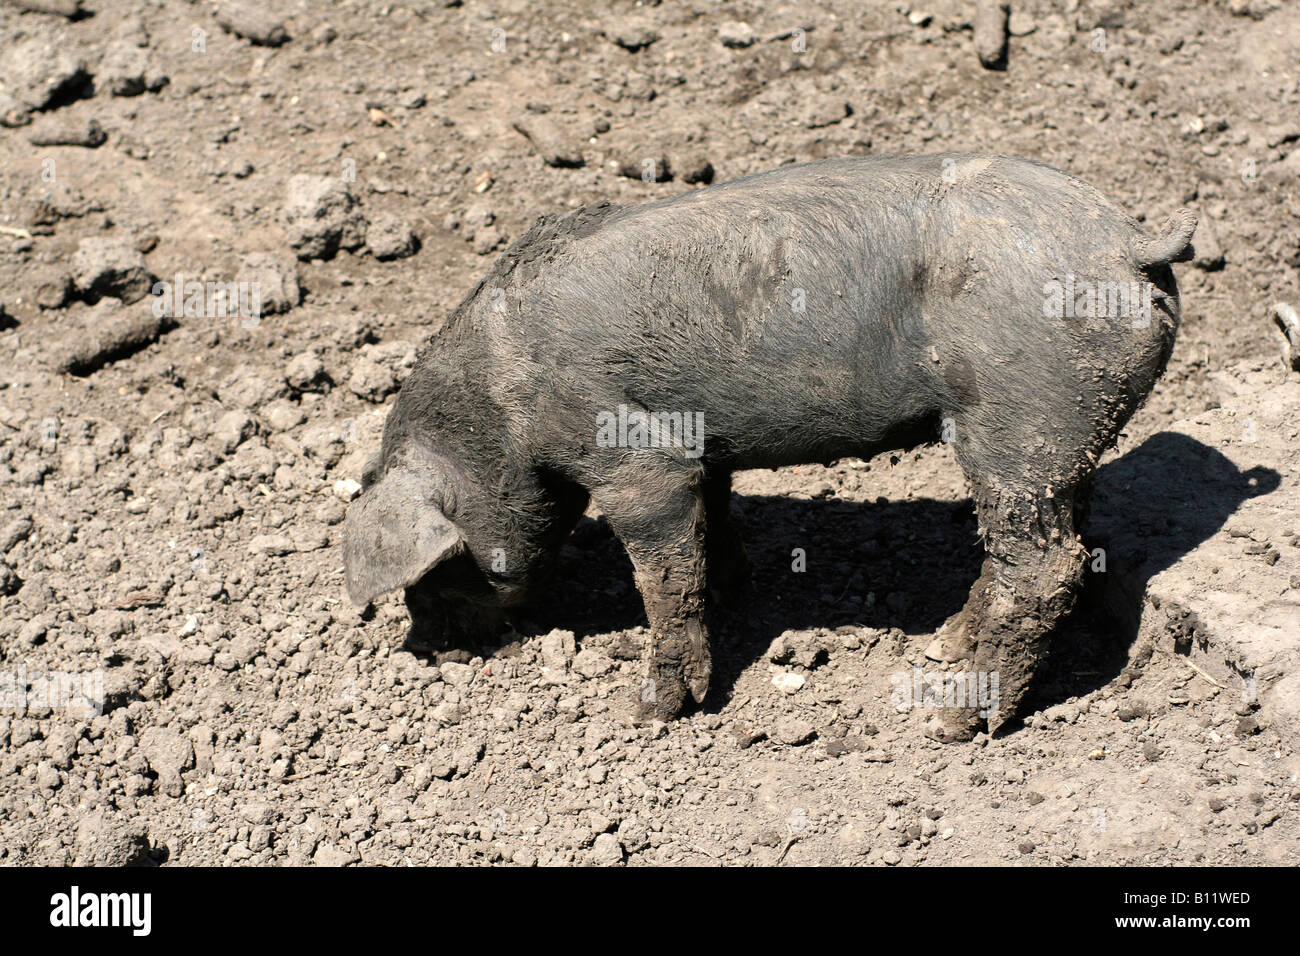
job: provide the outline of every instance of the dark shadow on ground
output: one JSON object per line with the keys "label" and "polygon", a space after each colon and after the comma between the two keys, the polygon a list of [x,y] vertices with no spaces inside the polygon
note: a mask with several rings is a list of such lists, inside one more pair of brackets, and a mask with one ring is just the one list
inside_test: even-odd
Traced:
{"label": "dark shadow on ground", "polygon": [[1027,695],[1021,712],[1029,713],[1090,692],[1118,678],[1127,665],[1137,635],[1148,582],[1219,531],[1245,500],[1274,492],[1282,479],[1276,470],[1258,466],[1243,472],[1215,448],[1180,433],[1162,432],[1097,471],[1091,518],[1082,533],[1089,549],[1103,548],[1107,568],[1103,574],[1089,571],[1076,613],[1059,629]]}

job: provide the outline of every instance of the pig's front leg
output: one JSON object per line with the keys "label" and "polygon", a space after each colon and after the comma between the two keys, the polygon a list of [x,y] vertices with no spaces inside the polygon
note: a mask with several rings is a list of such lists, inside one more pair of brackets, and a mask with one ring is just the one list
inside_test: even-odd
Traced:
{"label": "pig's front leg", "polygon": [[666,469],[661,461],[624,468],[618,479],[592,491],[592,497],[622,542],[634,566],[636,584],[642,596],[652,636],[643,652],[644,673],[634,692],[634,710],[638,720],[669,720],[679,715],[689,698],[702,703],[709,686],[711,659],[705,616],[705,517],[699,471]]}

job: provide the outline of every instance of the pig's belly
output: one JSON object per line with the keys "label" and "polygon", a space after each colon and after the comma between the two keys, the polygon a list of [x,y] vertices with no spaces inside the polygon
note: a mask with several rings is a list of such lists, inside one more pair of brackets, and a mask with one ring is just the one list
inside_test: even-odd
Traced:
{"label": "pig's belly", "polygon": [[[684,354],[679,361],[656,360],[627,363],[615,394],[635,408],[694,424],[693,436],[702,435],[703,461],[708,465],[729,468],[774,467],[852,457],[866,458],[885,451],[913,446],[938,438],[938,416],[932,396],[907,375],[912,363],[903,360],[889,335],[842,335],[830,341],[803,333],[775,335],[763,339]],[[596,404],[611,405],[607,396]]]}

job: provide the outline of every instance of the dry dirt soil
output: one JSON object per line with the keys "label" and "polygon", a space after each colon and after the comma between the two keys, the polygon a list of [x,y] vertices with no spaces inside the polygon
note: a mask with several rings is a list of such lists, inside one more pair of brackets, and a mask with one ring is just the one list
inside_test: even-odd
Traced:
{"label": "dry dirt soil", "polygon": [[[1235,507],[1167,429],[1222,410],[1227,377],[1261,408],[1263,494],[1291,487],[1298,468],[1295,390],[1268,315],[1274,301],[1300,302],[1300,5],[1266,0],[1015,1],[1006,70],[984,69],[975,53],[973,3],[631,3],[270,0],[249,12],[211,2],[83,0],[89,16],[68,17],[0,3],[0,694],[0,864],[308,864],[1294,864],[1300,861],[1300,767],[1293,731],[1262,699],[1120,614],[1092,575],[1080,607],[1058,636],[1021,721],[993,739],[943,746],[921,736],[926,710],[898,698],[939,625],[959,608],[976,576],[981,550],[962,477],[942,445],[898,456],[738,475],[735,500],[756,572],[752,596],[716,633],[714,690],[705,707],[670,726],[633,727],[627,705],[644,618],[624,552],[597,514],[576,529],[551,588],[501,647],[437,653],[406,643],[406,612],[396,596],[362,615],[343,595],[339,524],[413,353],[506,245],[540,215],[603,199],[638,203],[800,160],[892,152],[997,151],[1041,159],[1091,182],[1153,228],[1182,203],[1201,214],[1197,261],[1178,267],[1185,319],[1169,371],[1104,466],[1119,474],[1134,454],[1153,481],[1111,484],[1093,521],[1135,528],[1174,565],[1204,536],[1227,533]],[[1300,553],[1292,498],[1270,527],[1239,528],[1229,568],[1266,568],[1282,582],[1272,593],[1230,593],[1247,623],[1256,604],[1296,608]],[[179,275],[183,282],[259,281],[265,313],[155,316],[149,289]],[[81,674],[99,715],[48,689]],[[1213,570],[1192,564],[1182,587],[1190,601]]]}

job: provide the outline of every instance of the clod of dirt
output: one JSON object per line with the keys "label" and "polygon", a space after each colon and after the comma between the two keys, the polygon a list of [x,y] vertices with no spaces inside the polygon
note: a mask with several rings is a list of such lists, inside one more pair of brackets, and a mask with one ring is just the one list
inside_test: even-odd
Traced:
{"label": "clod of dirt", "polygon": [[362,246],[365,240],[366,221],[345,182],[336,178],[299,173],[290,179],[283,211],[290,244],[297,251],[298,259],[331,259],[339,249],[354,250]]}
{"label": "clod of dirt", "polygon": [[1204,271],[1218,271],[1225,266],[1225,253],[1219,234],[1219,228],[1215,222],[1208,214],[1202,212],[1195,240],[1193,266]]}
{"label": "clod of dirt", "polygon": [[153,727],[144,731],[139,738],[139,746],[151,768],[158,776],[158,790],[166,796],[179,797],[185,791],[180,775],[194,766],[195,755],[193,745],[186,737],[167,727]]}
{"label": "clod of dirt", "polygon": [[717,32],[719,41],[726,47],[737,49],[747,48],[755,43],[757,38],[755,31],[748,23],[742,22],[730,21],[720,25]]}
{"label": "clod of dirt", "polygon": [[239,409],[252,409],[284,395],[287,390],[282,377],[248,365],[241,365],[218,384],[218,397],[222,404],[230,408]]}
{"label": "clod of dirt", "polygon": [[770,736],[774,739],[789,746],[797,746],[807,743],[816,736],[816,728],[807,721],[795,718],[782,718],[777,721],[774,730]]}
{"label": "clod of dirt", "polygon": [[34,529],[34,524],[30,516],[22,515],[6,523],[0,530],[0,554],[6,554],[18,544],[28,539]]}
{"label": "clod of dirt", "polygon": [[358,361],[354,364],[348,386],[353,393],[371,402],[379,402],[397,390],[414,363],[416,352],[415,346],[409,342],[398,341],[381,345],[367,345],[361,349]]}
{"label": "clod of dirt", "polygon": [[63,219],[81,218],[92,213],[104,211],[103,203],[86,197],[74,186],[57,180],[43,186],[42,192],[33,199],[28,225],[33,234],[50,234],[54,226]]}
{"label": "clod of dirt", "polygon": [[660,39],[661,34],[650,22],[634,17],[617,17],[609,20],[603,30],[603,35],[613,43],[631,52],[637,52],[649,46]]}
{"label": "clod of dirt", "polygon": [[594,841],[591,852],[591,861],[597,865],[607,866],[620,865],[624,859],[624,848],[615,835],[610,833],[601,833]]}
{"label": "clod of dirt", "polygon": [[688,149],[675,152],[670,158],[670,169],[684,182],[690,184],[708,184],[713,181],[715,170],[707,154],[701,149]]}
{"label": "clod of dirt", "polygon": [[1262,178],[1267,182],[1282,189],[1294,190],[1300,187],[1300,148],[1295,148],[1284,158],[1280,161],[1269,165],[1264,171]]}
{"label": "clod of dirt", "polygon": [[78,297],[93,303],[104,297],[117,298],[128,304],[138,301],[147,295],[155,278],[146,265],[143,254],[132,244],[123,240],[101,237],[89,237],[81,240],[71,259],[72,283]]}
{"label": "clod of dirt", "polygon": [[218,454],[227,455],[234,451],[244,440],[252,435],[255,429],[253,419],[246,412],[233,410],[218,416],[208,440]]}
{"label": "clod of dirt", "polygon": [[1294,307],[1285,302],[1278,302],[1273,305],[1271,312],[1275,325],[1279,329],[1282,339],[1284,363],[1293,371],[1300,371],[1300,317]]}
{"label": "clod of dirt", "polygon": [[52,364],[58,371],[78,375],[88,375],[110,362],[133,353],[157,340],[164,330],[165,318],[154,315],[152,309],[141,306],[129,310],[119,299],[105,298],[85,313],[80,320],[73,323],[67,334],[54,347]]}
{"label": "clod of dirt", "polygon": [[77,146],[87,148],[96,148],[104,143],[107,137],[100,125],[94,118],[79,120],[57,116],[49,116],[36,123],[28,134],[28,141],[36,146]]}
{"label": "clod of dirt", "polygon": [[367,226],[365,244],[377,259],[385,261],[409,257],[419,249],[418,239],[407,222],[399,217],[391,214],[380,214]]}
{"label": "clod of dirt", "polygon": [[74,866],[121,867],[148,865],[149,841],[142,820],[124,820],[101,811],[83,817],[76,832]]}
{"label": "clod of dirt", "polygon": [[980,0],[977,6],[974,22],[974,32],[975,48],[980,62],[985,68],[995,70],[1005,70],[1007,65],[1008,23],[1011,5],[1003,0]]}
{"label": "clod of dirt", "polygon": [[96,84],[98,88],[107,90],[112,96],[125,97],[137,96],[147,91],[156,92],[168,84],[169,78],[156,67],[149,49],[149,35],[139,19],[129,19],[118,29],[116,37],[106,51],[96,72]]}
{"label": "clod of dirt", "polygon": [[88,14],[81,7],[82,0],[5,0],[8,4],[22,10],[59,15],[72,19],[77,19]]}
{"label": "clod of dirt", "polygon": [[523,115],[513,121],[513,127],[529,141],[535,151],[547,165],[559,168],[575,168],[584,166],[584,158],[579,144],[559,123],[547,116]]}
{"label": "clod of dirt", "polygon": [[78,97],[90,79],[84,62],[63,45],[48,37],[38,36],[15,44],[7,50],[3,75],[4,85],[20,106],[29,110],[44,110],[64,100]]}
{"label": "clod of dirt", "polygon": [[648,153],[625,152],[617,161],[617,171],[622,176],[647,182],[666,182],[672,179],[672,169],[668,158],[661,150]]}
{"label": "clod of dirt", "polygon": [[260,303],[260,314],[267,315],[284,313],[297,306],[301,300],[301,292],[296,264],[272,253],[258,252],[246,256],[235,280],[237,284],[256,290],[254,300]]}
{"label": "clod of dirt", "polygon": [[298,391],[305,391],[317,388],[326,378],[324,366],[319,356],[311,352],[303,352],[293,358],[285,367],[285,381],[292,388]]}
{"label": "clod of dirt", "polygon": [[290,37],[282,22],[273,14],[255,5],[239,2],[228,2],[222,4],[216,15],[217,23],[226,31],[244,38],[257,45],[278,46],[287,42]]}
{"label": "clod of dirt", "polygon": [[797,119],[807,129],[819,129],[840,123],[851,114],[851,108],[842,95],[830,94],[822,94],[810,89],[795,112]]}
{"label": "clod of dirt", "polygon": [[571,631],[557,629],[550,632],[541,639],[542,673],[542,682],[556,684],[564,683],[567,679],[569,668],[576,655],[575,634]]}

